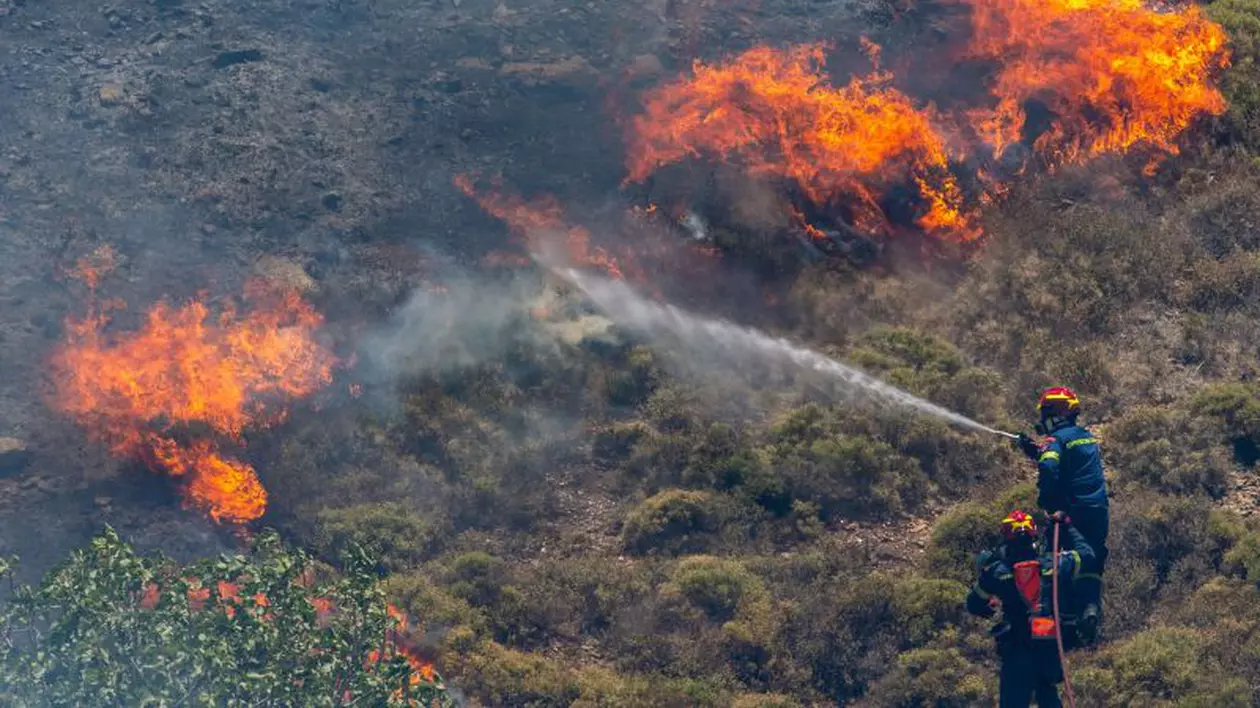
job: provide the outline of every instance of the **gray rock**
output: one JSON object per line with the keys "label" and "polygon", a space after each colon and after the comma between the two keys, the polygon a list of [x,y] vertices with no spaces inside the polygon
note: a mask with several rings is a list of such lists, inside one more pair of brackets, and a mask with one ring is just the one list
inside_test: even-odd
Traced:
{"label": "gray rock", "polygon": [[30,459],[30,453],[24,441],[9,437],[0,437],[0,477],[16,474],[25,469]]}

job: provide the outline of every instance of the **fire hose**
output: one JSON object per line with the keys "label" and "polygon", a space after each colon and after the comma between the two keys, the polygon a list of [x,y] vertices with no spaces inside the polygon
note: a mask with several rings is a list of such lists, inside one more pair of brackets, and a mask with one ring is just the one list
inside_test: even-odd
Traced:
{"label": "fire hose", "polygon": [[1060,522],[1056,520],[1054,524],[1053,534],[1052,575],[1052,603],[1055,626],[1055,632],[1059,659],[1063,673],[1066,703],[1069,708],[1075,708],[1076,704],[1062,637],[1062,627],[1060,619],[1058,584],[1059,572],[1059,564]]}

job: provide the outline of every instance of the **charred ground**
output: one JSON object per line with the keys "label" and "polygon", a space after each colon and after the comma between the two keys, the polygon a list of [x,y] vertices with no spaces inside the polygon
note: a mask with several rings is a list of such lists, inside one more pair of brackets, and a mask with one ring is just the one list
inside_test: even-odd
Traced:
{"label": "charred ground", "polygon": [[[552,193],[586,219],[650,201],[672,178],[616,193],[624,177],[622,121],[641,90],[686,70],[694,58],[716,61],[760,43],[834,42],[833,72],[864,71],[857,37],[871,34],[892,54],[935,53],[951,11],[902,4],[742,0],[738,2],[133,2],[112,4],[0,2],[0,391],[0,434],[25,441],[30,462],[0,479],[0,551],[20,553],[34,574],[107,522],[141,544],[192,557],[235,543],[230,534],[181,509],[175,488],[133,462],[114,460],[48,407],[47,355],[85,294],[67,275],[77,260],[108,243],[121,257],[101,293],[131,303],[117,325],[129,327],[155,299],[232,295],[255,274],[299,282],[329,321],[329,336],[350,356],[362,331],[385,327],[426,287],[514,287],[520,270],[487,267],[486,256],[519,243],[451,182],[455,174],[491,175],[522,194]],[[380,373],[350,366],[323,396],[297,408],[288,423],[250,438],[249,453],[273,498],[266,521],[321,553],[358,539],[376,547],[396,596],[429,626],[446,674],[487,705],[568,705],[580,699],[648,705],[795,705],[864,699],[873,705],[969,705],[993,693],[984,629],[959,615],[969,562],[1000,506],[1028,496],[1011,451],[930,423],[864,417],[803,391],[769,409],[741,406],[753,393],[703,390],[676,375],[655,353],[599,328],[537,347],[537,318],[504,321],[496,356]],[[1080,691],[1115,706],[1173,696],[1219,705],[1252,703],[1260,664],[1245,647],[1260,628],[1255,599],[1254,448],[1260,441],[1255,317],[1260,311],[1260,181],[1253,164],[1251,37],[1242,33],[1228,86],[1235,113],[1195,127],[1185,152],[1150,179],[1118,157],[1026,181],[983,215],[986,239],[973,254],[900,242],[871,264],[816,254],[762,234],[756,213],[722,223],[724,209],[754,204],[767,187],[705,168],[672,179],[703,196],[735,288],[698,288],[692,304],[799,337],[963,413],[1010,426],[1026,416],[1030,391],[1054,379],[1080,387],[1109,447],[1117,510],[1107,646],[1081,660]],[[969,85],[967,70],[912,76],[905,85]],[[1256,17],[1254,3],[1217,1],[1210,9],[1222,19]],[[345,393],[357,381],[369,382],[361,399]]]}

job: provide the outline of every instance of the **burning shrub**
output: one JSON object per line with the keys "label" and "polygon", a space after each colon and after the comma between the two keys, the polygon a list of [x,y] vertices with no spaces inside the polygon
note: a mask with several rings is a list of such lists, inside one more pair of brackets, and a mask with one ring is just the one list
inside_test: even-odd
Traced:
{"label": "burning shrub", "polygon": [[973,32],[967,53],[996,62],[998,69],[989,88],[998,105],[992,109],[977,110],[970,116],[977,131],[997,151],[1024,138],[1030,126],[1029,103],[1040,102],[1052,117],[1050,127],[1034,137],[1033,146],[1053,164],[1101,153],[1125,151],[1140,143],[1174,155],[1179,151],[1175,140],[1197,116],[1222,114],[1227,106],[1219,91],[1210,83],[1214,72],[1228,65],[1225,33],[1192,3],[1166,11],[1152,8],[1140,0],[969,0]]}
{"label": "burning shrub", "polygon": [[314,336],[323,319],[294,292],[275,293],[259,285],[248,292],[253,307],[242,314],[230,302],[215,316],[204,302],[196,301],[177,308],[162,302],[151,309],[140,331],[124,334],[106,333],[107,316],[94,305],[87,316],[67,322],[67,336],[52,358],[56,391],[52,405],[75,418],[116,455],[138,459],[181,480],[189,504],[205,510],[217,522],[246,522],[259,518],[266,509],[266,492],[251,465],[223,456],[217,437],[199,437],[198,428],[239,444],[247,427],[265,427],[284,418],[286,401],[307,396],[330,382],[334,357]]}
{"label": "burning shrub", "polygon": [[908,182],[916,185],[924,205],[917,221],[925,229],[953,228],[962,223],[960,191],[948,169],[945,142],[933,125],[932,110],[916,108],[907,96],[886,85],[890,76],[877,74],[851,80],[846,86],[835,89],[821,72],[823,46],[807,45],[780,52],[768,47],[753,48],[726,64],[712,66],[696,63],[693,77],[659,87],[646,96],[644,114],[633,119],[628,148],[629,180],[642,181],[659,167],[697,154],[741,163],[752,173],[790,178],[815,205],[853,209],[852,223],[868,234],[885,229],[881,186]]}

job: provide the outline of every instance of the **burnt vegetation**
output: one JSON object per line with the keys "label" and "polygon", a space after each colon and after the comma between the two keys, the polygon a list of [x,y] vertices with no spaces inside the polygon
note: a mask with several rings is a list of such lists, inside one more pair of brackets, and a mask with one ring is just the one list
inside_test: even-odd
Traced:
{"label": "burnt vegetation", "polygon": [[[454,343],[397,366],[360,396],[330,395],[248,441],[249,457],[269,495],[265,524],[327,564],[365,550],[351,576],[375,632],[386,626],[382,598],[406,611],[446,682],[476,706],[968,706],[994,703],[997,667],[985,626],[962,610],[975,560],[1010,507],[1033,505],[1032,469],[1003,442],[926,419],[870,412],[802,384],[767,393],[742,376],[702,378],[616,326],[537,339],[582,306],[548,304],[548,313],[504,319],[489,351]],[[1260,1],[1216,0],[1202,7],[1229,34],[1233,65],[1218,76],[1229,110],[1197,122],[1149,176],[1143,159],[1122,155],[1028,172],[978,213],[984,237],[965,245],[904,235],[909,217],[888,240],[853,231],[849,213],[816,214],[829,236],[816,244],[780,208],[788,202],[815,216],[798,192],[708,167],[679,166],[622,192],[640,206],[661,196],[686,202],[705,223],[705,238],[667,218],[680,244],[705,250],[706,274],[731,269],[756,297],[754,308],[700,282],[690,303],[808,344],[937,404],[1008,431],[1026,427],[1036,387],[1062,381],[1078,389],[1106,452],[1113,499],[1104,642],[1072,660],[1081,705],[1258,705],[1260,697],[1260,153]],[[201,220],[190,237],[209,253],[206,269],[249,270],[264,253],[283,257],[313,284],[309,297],[341,342],[403,308],[414,290],[442,285],[443,253],[492,284],[511,279],[491,255],[520,248],[450,183],[452,174],[485,172],[581,206],[619,189],[618,142],[597,107],[684,70],[694,57],[715,60],[758,43],[812,40],[856,23],[849,3],[773,1],[728,3],[495,4],[466,1],[421,10],[328,2],[300,28],[320,38],[343,23],[359,47],[384,41],[387,55],[321,54],[318,43],[281,37],[274,51],[256,28],[228,26],[263,47],[209,39],[183,79],[138,71],[68,108],[83,123],[102,108],[148,166],[146,189],[177,195]],[[79,513],[152,545],[172,515],[148,518],[156,502],[110,491],[123,481],[77,478],[59,491],[91,509],[35,501],[37,510]],[[887,0],[858,3],[864,32],[894,51],[931,51],[952,9]],[[217,26],[183,3],[156,3],[175,17],[100,19],[117,34],[155,22],[169,38]],[[40,173],[7,132],[0,172],[15,194],[78,179]],[[98,464],[129,484],[167,484],[99,458],[58,458],[49,434],[31,446],[42,480],[60,467]],[[72,576],[106,555],[141,564],[113,535],[105,551],[77,555],[43,594],[68,604]],[[19,528],[23,501],[48,491],[5,472],[5,528]],[[35,321],[0,342],[0,355],[16,360],[46,344]],[[106,239],[47,224],[31,205],[30,228],[84,251]],[[30,4],[0,2],[5,34],[39,33],[48,19],[22,19]],[[356,691],[391,701],[408,668],[398,661],[390,681],[359,675]],[[177,130],[180,91],[223,111]],[[0,696],[38,695],[40,669],[26,664]],[[381,32],[402,21],[425,24],[423,49]],[[140,280],[157,257],[138,243],[121,244]],[[676,294],[695,275],[661,268],[660,290]],[[353,675],[359,645],[328,661]],[[263,2],[269,22],[300,10]],[[433,325],[423,337],[440,342],[451,330]],[[111,589],[130,603],[141,585]],[[367,364],[338,376],[372,379]],[[50,309],[70,310],[70,296],[58,295]],[[309,699],[296,688],[276,701]],[[5,294],[16,309],[28,296]]]}

